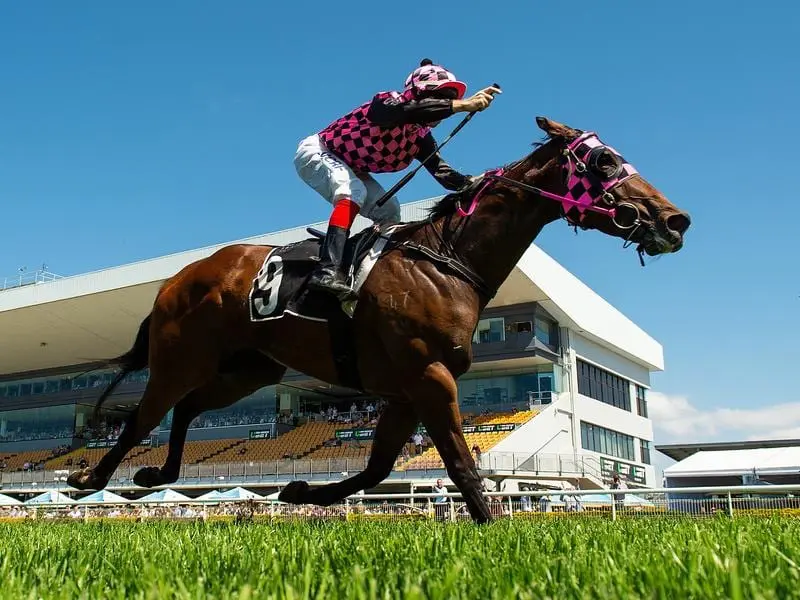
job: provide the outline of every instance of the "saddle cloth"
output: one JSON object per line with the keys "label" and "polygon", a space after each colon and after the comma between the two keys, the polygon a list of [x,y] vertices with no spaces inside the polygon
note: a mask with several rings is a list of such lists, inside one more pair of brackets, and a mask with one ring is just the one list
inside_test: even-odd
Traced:
{"label": "saddle cloth", "polygon": [[[343,307],[333,295],[309,291],[306,286],[309,277],[318,263],[321,241],[318,236],[283,246],[273,248],[267,256],[252,285],[248,302],[251,322],[261,322],[280,319],[287,315],[303,319],[326,322],[341,316]],[[342,268],[357,294],[383,252],[392,234],[399,225],[395,225],[381,231],[376,227],[369,228],[349,238],[344,254]],[[351,316],[356,306],[345,307]]]}

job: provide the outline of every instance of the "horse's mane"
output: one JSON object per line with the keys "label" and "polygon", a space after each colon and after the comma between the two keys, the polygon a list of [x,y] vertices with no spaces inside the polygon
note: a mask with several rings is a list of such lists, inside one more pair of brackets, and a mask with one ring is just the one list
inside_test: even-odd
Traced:
{"label": "horse's mane", "polygon": [[[482,183],[482,177],[474,183],[459,190],[446,195],[437,202],[429,210],[429,218],[436,219],[452,215],[455,211],[460,202],[471,199],[475,192],[476,187]],[[549,142],[552,139],[546,136],[541,140],[533,143],[534,152],[539,148]],[[517,165],[529,157],[504,165],[501,168],[505,170],[509,169],[512,165]]]}

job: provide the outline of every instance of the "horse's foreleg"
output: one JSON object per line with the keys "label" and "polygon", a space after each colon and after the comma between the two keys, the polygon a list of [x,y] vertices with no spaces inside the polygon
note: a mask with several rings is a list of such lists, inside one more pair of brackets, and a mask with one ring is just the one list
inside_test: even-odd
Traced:
{"label": "horse's foreleg", "polygon": [[473,520],[477,523],[485,523],[492,520],[487,503],[482,493],[481,479],[463,434],[457,396],[457,385],[449,370],[442,364],[437,362],[428,366],[421,381],[417,385],[409,386],[409,395],[414,403],[421,420],[443,460],[449,476],[463,496]]}
{"label": "horse's foreleg", "polygon": [[318,487],[312,488],[304,481],[296,481],[289,484],[279,495],[279,500],[296,504],[311,504],[326,506],[339,502],[356,492],[374,487],[388,477],[403,446],[409,439],[417,423],[417,419],[412,406],[408,404],[390,403],[386,407],[379,418],[376,428],[369,460],[365,469],[356,475],[342,481]]}

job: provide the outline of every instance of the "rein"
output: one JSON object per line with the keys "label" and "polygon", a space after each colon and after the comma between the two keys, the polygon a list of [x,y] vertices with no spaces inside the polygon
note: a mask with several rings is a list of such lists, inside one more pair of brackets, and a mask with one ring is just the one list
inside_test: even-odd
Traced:
{"label": "rein", "polygon": [[[632,244],[632,237],[644,224],[641,220],[638,207],[628,202],[618,202],[612,190],[638,172],[617,151],[603,143],[594,132],[585,132],[569,144],[562,153],[567,185],[567,194],[556,194],[506,176],[504,167],[485,172],[467,210],[462,209],[460,200],[456,201],[457,214],[463,218],[453,231],[449,228],[452,215],[445,218],[441,234],[436,228],[431,216],[427,219],[438,242],[442,251],[437,252],[426,246],[410,241],[401,242],[400,246],[422,254],[432,261],[452,270],[474,286],[479,293],[491,300],[497,293],[497,289],[491,289],[484,280],[460,259],[454,245],[445,238],[457,236],[474,212],[481,198],[497,182],[526,191],[539,197],[558,202],[562,205],[564,219],[572,226],[585,228],[581,224],[587,211],[595,212],[609,217],[620,230],[630,230],[623,245],[625,249]],[[596,172],[600,158],[610,155],[614,161],[610,173],[604,177]],[[620,223],[618,212],[621,208],[634,211],[630,224]],[[574,222],[567,214],[574,208],[579,212],[578,223]],[[641,247],[638,252],[641,265],[645,266]],[[601,202],[608,206],[600,206]]]}

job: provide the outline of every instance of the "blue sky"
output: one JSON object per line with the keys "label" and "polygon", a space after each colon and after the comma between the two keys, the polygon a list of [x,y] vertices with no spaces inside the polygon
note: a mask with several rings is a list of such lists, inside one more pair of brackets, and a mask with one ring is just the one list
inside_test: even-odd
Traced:
{"label": "blue sky", "polygon": [[[563,223],[552,224],[537,240],[537,244],[664,344],[667,370],[653,378],[659,439],[739,438],[800,429],[800,406],[794,368],[800,361],[798,346],[800,299],[796,243],[800,229],[792,208],[798,197],[795,141],[800,135],[797,114],[800,98],[794,27],[800,9],[788,3],[730,6],[721,2],[511,3],[464,8],[450,3],[425,3],[426,11],[373,2],[299,3],[173,1],[136,3],[4,3],[0,14],[0,222],[0,276],[45,263],[55,273],[70,275],[325,219],[330,207],[298,178],[291,162],[298,141],[381,90],[397,89],[423,56],[452,69],[474,91],[497,80],[506,92],[444,149],[447,160],[470,175],[525,155],[541,134],[533,120],[539,114],[598,133],[694,219],[683,251],[643,267],[618,241],[593,232],[574,233]],[[442,190],[423,170],[402,193],[401,202],[439,194]],[[436,131],[441,140],[458,121],[453,117]],[[381,177],[387,188],[398,176]]]}

